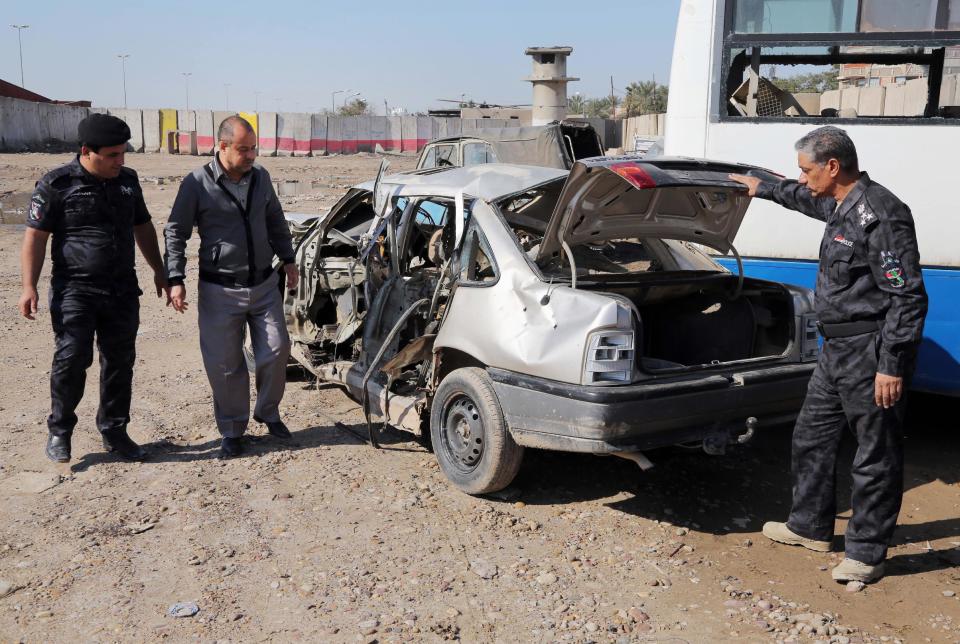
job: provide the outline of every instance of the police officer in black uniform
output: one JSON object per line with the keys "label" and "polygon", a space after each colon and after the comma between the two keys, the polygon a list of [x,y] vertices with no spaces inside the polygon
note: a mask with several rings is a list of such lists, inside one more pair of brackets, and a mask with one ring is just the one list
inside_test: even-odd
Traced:
{"label": "police officer in black uniform", "polygon": [[730,176],[748,187],[750,195],[767,199],[826,223],[820,254],[815,301],[823,347],[793,434],[793,501],[787,523],[767,522],[762,533],[775,541],[819,551],[830,551],[836,511],[835,484],[838,446],[844,429],[848,426],[859,443],[852,467],[852,516],[845,534],[845,559],[831,571],[835,581],[868,583],[879,579],[901,505],[903,486],[902,426],[905,408],[904,392],[910,380],[928,306],[911,210],[894,195],[859,169],[855,146],[843,129],[827,126],[810,132],[796,143],[801,178],[770,184],[742,175]]}
{"label": "police officer in black uniform", "polygon": [[51,372],[51,413],[48,419],[47,457],[56,462],[69,462],[71,454],[71,436],[77,421],[75,410],[83,395],[86,371],[92,362],[95,336],[100,354],[100,404],[96,420],[106,449],[128,460],[142,460],[146,454],[127,434],[136,336],[139,323],[139,290],[134,265],[135,242],[153,270],[157,296],[168,289],[156,233],[147,210],[136,172],[123,166],[130,129],[120,118],[94,113],[79,123],[80,152],[74,160],[44,175],[36,186],[31,202],[21,256],[23,293],[19,301],[20,314],[33,321],[38,308],[37,283],[45,257],[48,238],[52,236],[52,269],[49,305],[55,337],[55,350]]}

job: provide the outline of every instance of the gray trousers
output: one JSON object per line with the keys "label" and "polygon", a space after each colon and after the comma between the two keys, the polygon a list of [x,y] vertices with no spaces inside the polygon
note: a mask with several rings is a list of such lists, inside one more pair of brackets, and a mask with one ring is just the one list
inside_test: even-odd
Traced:
{"label": "gray trousers", "polygon": [[243,352],[244,327],[249,328],[256,365],[255,378],[257,397],[253,419],[263,422],[280,421],[279,404],[284,392],[290,342],[284,319],[282,298],[276,275],[261,284],[251,288],[230,288],[200,280],[198,288],[198,312],[200,343],[203,362],[213,395],[214,411],[219,432],[225,437],[240,437],[246,429],[249,419],[250,396],[249,375]]}

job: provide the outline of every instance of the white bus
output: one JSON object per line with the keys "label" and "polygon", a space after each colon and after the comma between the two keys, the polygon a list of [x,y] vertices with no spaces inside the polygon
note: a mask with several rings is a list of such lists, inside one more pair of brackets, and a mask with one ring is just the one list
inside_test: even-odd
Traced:
{"label": "white bus", "polygon": [[[789,176],[798,175],[793,143],[814,127],[830,123],[846,129],[858,148],[861,168],[900,197],[913,210],[930,305],[913,388],[960,396],[960,157],[960,0],[682,0],[672,61],[664,151],[667,156],[693,156],[758,165]],[[736,240],[747,275],[813,287],[822,224],[767,201],[755,200]]]}

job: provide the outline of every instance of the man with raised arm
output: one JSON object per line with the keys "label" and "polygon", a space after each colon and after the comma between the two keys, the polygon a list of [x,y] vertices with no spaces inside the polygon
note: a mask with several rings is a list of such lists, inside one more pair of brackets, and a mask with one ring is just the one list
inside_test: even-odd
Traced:
{"label": "man with raised arm", "polygon": [[787,522],[767,522],[762,533],[773,541],[825,552],[831,549],[836,510],[835,485],[838,447],[843,432],[848,426],[859,443],[852,467],[852,516],[845,535],[845,559],[831,571],[835,581],[868,583],[880,579],[902,501],[903,485],[903,424],[906,402],[904,396],[912,374],[928,304],[911,210],[890,191],[860,171],[855,146],[844,130],[826,125],[811,132],[796,142],[800,179],[765,184],[753,176],[730,175],[746,186],[750,195],[767,199],[826,223],[820,248],[815,303],[823,346],[794,430],[792,456],[793,500]]}

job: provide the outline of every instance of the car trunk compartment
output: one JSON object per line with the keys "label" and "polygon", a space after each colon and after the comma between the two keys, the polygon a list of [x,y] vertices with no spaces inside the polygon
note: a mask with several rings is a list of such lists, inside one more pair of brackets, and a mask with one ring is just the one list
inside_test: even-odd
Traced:
{"label": "car trunk compartment", "polygon": [[602,290],[629,299],[639,319],[637,323],[637,367],[644,372],[651,373],[720,365],[755,359],[778,358],[788,352],[793,334],[793,308],[791,294],[779,285],[746,279],[738,293],[736,275],[722,275],[707,279],[678,279],[674,281],[659,280],[655,285],[604,286]]}

